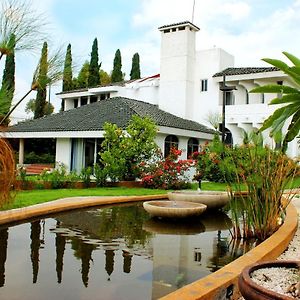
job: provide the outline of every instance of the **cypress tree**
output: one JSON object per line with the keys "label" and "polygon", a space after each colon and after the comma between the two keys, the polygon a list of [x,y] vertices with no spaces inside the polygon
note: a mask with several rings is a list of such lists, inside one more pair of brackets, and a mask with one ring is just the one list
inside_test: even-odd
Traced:
{"label": "cypress tree", "polygon": [[38,84],[36,100],[35,106],[34,119],[42,117],[45,115],[46,105],[46,92],[47,82],[48,62],[47,63],[48,55],[48,47],[47,42],[44,42],[42,50],[40,62],[39,67],[38,80]]}
{"label": "cypress tree", "polygon": [[101,84],[99,72],[100,66],[98,62],[98,45],[97,38],[95,38],[93,43],[90,62],[89,68],[88,83],[88,87],[94,87]]}
{"label": "cypress tree", "polygon": [[5,95],[5,97],[1,98],[0,101],[3,102],[1,105],[4,109],[0,113],[4,115],[7,114],[11,106],[12,101],[15,89],[15,56],[14,49],[15,41],[15,37],[13,34],[10,39],[9,44],[12,44],[12,51],[8,54],[6,55],[5,66],[3,73],[2,83],[0,95]]}
{"label": "cypress tree", "polygon": [[71,49],[71,45],[70,43],[67,47],[67,50],[65,58],[63,74],[63,82],[62,91],[69,91],[73,89],[73,84],[72,64],[72,58]]}
{"label": "cypress tree", "polygon": [[133,55],[132,62],[132,66],[130,74],[130,78],[131,80],[134,79],[139,79],[141,78],[140,69],[140,60],[139,55],[140,54],[136,53]]}
{"label": "cypress tree", "polygon": [[118,49],[115,54],[113,66],[113,69],[111,77],[111,81],[112,83],[117,82],[123,81],[123,74],[121,68],[122,68],[121,57],[121,53],[119,49]]}

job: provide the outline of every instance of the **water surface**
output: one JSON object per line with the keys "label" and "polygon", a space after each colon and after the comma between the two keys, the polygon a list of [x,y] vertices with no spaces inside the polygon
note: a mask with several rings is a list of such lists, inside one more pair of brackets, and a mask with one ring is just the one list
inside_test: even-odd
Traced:
{"label": "water surface", "polygon": [[231,221],[225,213],[217,212],[203,215],[188,221],[168,222],[149,218],[140,203],[136,204],[113,206],[69,212],[9,227],[0,227],[0,300],[21,300],[85,299],[123,299],[156,299],[207,275],[225,265],[250,248],[231,241],[230,236]]}

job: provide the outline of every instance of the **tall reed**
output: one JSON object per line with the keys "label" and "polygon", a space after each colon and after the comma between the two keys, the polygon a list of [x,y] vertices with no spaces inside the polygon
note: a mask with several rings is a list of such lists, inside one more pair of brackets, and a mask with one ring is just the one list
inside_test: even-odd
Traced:
{"label": "tall reed", "polygon": [[[279,227],[284,218],[286,208],[294,194],[291,190],[285,195],[285,199],[283,202],[283,194],[288,184],[293,180],[295,176],[299,176],[299,168],[296,161],[289,158],[281,152],[272,150],[266,146],[265,147],[255,144],[247,144],[242,146],[231,149],[227,149],[223,161],[223,165],[229,186],[229,192],[232,198],[231,205],[231,210],[234,227],[233,236],[236,238],[257,238],[262,241],[273,234]],[[239,193],[239,197],[233,196]]]}
{"label": "tall reed", "polygon": [[0,138],[0,208],[8,204],[12,201],[14,194],[10,192],[14,184],[16,175],[14,155],[12,149],[9,144],[4,138]]}

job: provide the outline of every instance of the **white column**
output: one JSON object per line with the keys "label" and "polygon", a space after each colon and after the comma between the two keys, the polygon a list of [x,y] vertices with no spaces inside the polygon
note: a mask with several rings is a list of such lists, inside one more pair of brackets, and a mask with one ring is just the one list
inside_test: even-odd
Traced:
{"label": "white column", "polygon": [[91,98],[89,94],[87,101],[87,104],[90,104],[90,98]]}
{"label": "white column", "polygon": [[21,138],[19,140],[19,164],[22,165],[24,164],[24,140],[25,139]]}

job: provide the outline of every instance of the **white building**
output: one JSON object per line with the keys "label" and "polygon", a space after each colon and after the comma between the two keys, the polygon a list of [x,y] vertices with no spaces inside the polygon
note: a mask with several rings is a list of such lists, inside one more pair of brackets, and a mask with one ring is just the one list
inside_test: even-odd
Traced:
{"label": "white building", "polygon": [[[226,74],[226,84],[236,86],[236,90],[226,93],[226,105],[225,124],[228,140],[232,140],[233,145],[241,143],[244,131],[248,132],[261,127],[262,123],[277,107],[267,105],[276,95],[249,94],[252,88],[270,83],[292,85],[287,76],[277,69],[272,67],[256,68],[234,68],[234,57],[223,50],[218,48],[196,51],[195,46],[196,33],[200,28],[187,21],[160,27],[161,39],[160,73],[149,77],[107,86],[103,86],[59,93],[58,97],[63,100],[65,112],[20,124],[12,127],[6,136],[20,138],[20,146],[22,150],[22,138],[42,137],[49,136],[57,138],[56,160],[65,163],[71,171],[75,152],[80,156],[79,161],[75,163],[78,167],[88,165],[82,156],[89,137],[91,146],[90,156],[97,151],[97,138],[104,136],[100,128],[89,127],[88,123],[82,123],[82,127],[74,126],[69,128],[71,117],[78,118],[83,118],[83,107],[100,103],[98,109],[102,104],[119,99],[125,99],[126,105],[130,102],[130,106],[136,107],[135,99],[144,115],[148,115],[146,110],[149,108],[153,116],[153,107],[157,107],[157,114],[170,113],[159,126],[157,142],[164,152],[167,143],[176,143],[184,151],[183,158],[186,158],[192,145],[197,145],[212,138],[212,131],[207,130],[206,126],[190,122],[205,123],[209,112],[221,112],[223,93],[220,89],[223,79]],[[288,154],[293,157],[299,154],[296,141],[289,145]],[[263,133],[266,143],[275,146],[273,141],[269,137],[269,131]],[[107,121],[114,120],[115,111],[109,111],[110,116],[105,116]],[[66,122],[65,127],[53,123]],[[174,119],[168,126],[166,119]],[[141,103],[150,105],[147,109]],[[81,112],[80,116],[72,111]]]}

